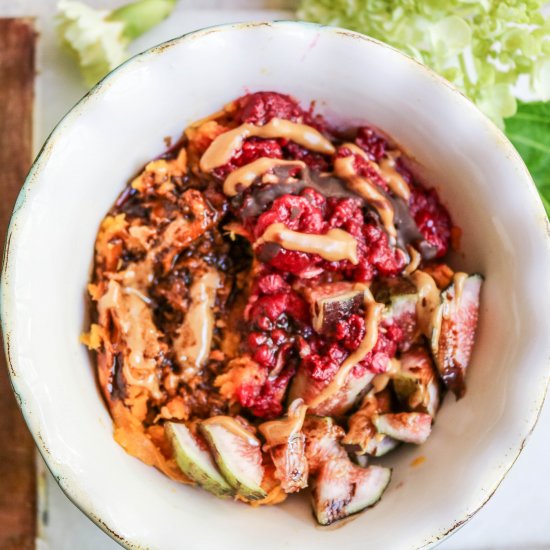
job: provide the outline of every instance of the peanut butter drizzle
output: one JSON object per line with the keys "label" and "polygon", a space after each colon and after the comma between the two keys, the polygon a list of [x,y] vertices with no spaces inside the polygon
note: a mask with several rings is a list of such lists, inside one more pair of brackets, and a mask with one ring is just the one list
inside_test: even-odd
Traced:
{"label": "peanut butter drizzle", "polygon": [[228,431],[236,436],[246,440],[249,444],[260,447],[260,442],[254,434],[244,428],[234,417],[224,416],[219,416],[214,416],[202,421],[202,424],[207,425],[218,426]]}
{"label": "peanut butter drizzle", "polygon": [[349,233],[343,230],[335,228],[330,230],[325,234],[313,234],[303,233],[288,229],[283,223],[276,223],[268,226],[262,236],[255,242],[254,248],[266,242],[273,242],[278,244],[288,250],[298,251],[320,255],[324,260],[332,261],[349,260],[353,265],[358,265],[357,247],[357,243],[354,237]]}
{"label": "peanut butter drizzle", "polygon": [[276,420],[265,422],[257,427],[267,441],[263,448],[266,451],[275,446],[288,443],[289,439],[301,430],[303,425],[307,410],[307,407],[302,399],[297,399],[293,401],[288,410],[287,417]]}
{"label": "peanut butter drizzle", "polygon": [[416,311],[418,320],[418,325],[422,334],[428,338],[431,338],[431,334],[434,324],[435,316],[441,303],[440,292],[433,278],[428,273],[418,270],[409,277],[418,290],[418,299],[416,307]]}
{"label": "peanut butter drizzle", "polygon": [[455,291],[454,296],[455,303],[459,303],[462,297],[463,290],[465,282],[468,277],[468,274],[463,272],[456,272],[453,277],[453,282]]}
{"label": "peanut butter drizzle", "polygon": [[[335,158],[334,164],[335,174],[348,183],[348,187],[365,199],[368,203],[376,209],[389,236],[395,242],[397,236],[397,232],[394,223],[394,210],[388,198],[371,183],[368,179],[358,175],[355,169],[353,156]],[[343,145],[353,151],[350,143]]]}
{"label": "peanut butter drizzle", "polygon": [[191,304],[176,339],[174,340],[173,345],[177,360],[183,370],[182,379],[188,382],[200,369],[208,358],[211,348],[214,324],[213,310],[217,290],[220,284],[220,275],[214,268],[208,268],[206,272],[194,280],[190,288]]}
{"label": "peanut butter drizzle", "polygon": [[397,196],[403,199],[407,202],[409,201],[411,192],[407,183],[401,175],[396,169],[396,160],[401,153],[397,151],[387,151],[387,157],[381,159],[380,164],[380,172],[382,177],[384,178],[392,192]]}
{"label": "peanut butter drizzle", "polygon": [[100,316],[104,316],[109,309],[116,317],[119,328],[126,342],[126,350],[122,368],[125,381],[131,386],[140,386],[146,388],[153,397],[159,400],[162,396],[159,387],[157,372],[157,357],[160,353],[159,336],[153,321],[151,311],[141,298],[123,288],[118,282],[111,280],[108,285],[108,291],[98,300],[98,311]]}
{"label": "peanut butter drizzle", "polygon": [[403,272],[404,276],[408,276],[415,272],[420,264],[422,258],[419,252],[411,245],[407,245],[407,251],[409,252],[410,258],[409,264],[406,267]]}
{"label": "peanut butter drizzle", "polygon": [[368,353],[372,350],[376,343],[378,338],[378,328],[384,307],[384,305],[370,300],[366,297],[365,330],[365,335],[357,350],[353,353],[343,362],[335,376],[328,386],[321,391],[308,405],[311,408],[318,406],[325,400],[345,386],[348,376],[353,368],[365,358]]}
{"label": "peanut butter drizzle", "polygon": [[225,180],[223,189],[225,194],[231,197],[238,194],[237,187],[239,184],[244,189],[249,187],[259,178],[269,171],[277,167],[286,166],[294,166],[303,170],[305,167],[305,163],[301,161],[286,160],[262,157],[231,172]]}
{"label": "peanut butter drizzle", "polygon": [[281,119],[274,118],[262,127],[247,123],[220,135],[213,141],[200,159],[200,169],[204,172],[210,172],[216,168],[225,164],[230,161],[236,151],[242,147],[244,140],[250,137],[271,138],[285,138],[313,151],[325,154],[333,154],[335,150],[333,144],[317,130],[310,126]]}
{"label": "peanut butter drizzle", "polygon": [[390,381],[393,375],[399,372],[401,368],[401,364],[399,360],[395,358],[390,360],[389,365],[387,372],[382,373],[375,376],[372,381],[372,388],[371,393],[378,393],[385,389]]}
{"label": "peanut butter drizzle", "polygon": [[376,171],[377,171],[386,182],[391,191],[397,196],[408,202],[410,195],[410,190],[408,185],[404,179],[396,169],[396,164],[395,160],[401,155],[400,151],[388,151],[386,154],[387,156],[381,160],[379,165],[370,159],[364,150],[352,143],[345,143],[344,147],[348,148],[352,153],[360,156]]}

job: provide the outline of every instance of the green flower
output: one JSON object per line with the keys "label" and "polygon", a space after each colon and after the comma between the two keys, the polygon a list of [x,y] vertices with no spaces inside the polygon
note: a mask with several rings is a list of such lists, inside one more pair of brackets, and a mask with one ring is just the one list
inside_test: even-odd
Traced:
{"label": "green flower", "polygon": [[398,48],[436,70],[465,93],[502,128],[504,117],[512,115],[516,109],[515,86],[521,77],[528,76],[534,93],[540,98],[550,98],[550,19],[541,15],[542,0],[301,0],[298,16],[303,19],[345,27],[371,36]]}
{"label": "green flower", "polygon": [[69,50],[76,59],[87,85],[91,86],[124,61],[128,56],[126,49],[130,42],[168,17],[178,0],[139,0],[111,12],[95,10],[80,2],[69,0],[61,0],[58,4],[57,29],[61,44]]}

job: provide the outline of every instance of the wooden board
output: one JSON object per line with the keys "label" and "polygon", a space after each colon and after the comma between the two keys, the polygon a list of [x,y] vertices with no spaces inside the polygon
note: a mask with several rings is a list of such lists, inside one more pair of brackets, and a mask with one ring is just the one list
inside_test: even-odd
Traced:
{"label": "wooden board", "polygon": [[[0,19],[0,164],[3,173],[0,182],[0,241],[3,245],[13,205],[32,161],[33,149],[32,140],[36,36],[33,21],[26,19]],[[26,550],[35,548],[36,520],[35,447],[16,402],[10,384],[4,354],[0,354],[0,550]]]}

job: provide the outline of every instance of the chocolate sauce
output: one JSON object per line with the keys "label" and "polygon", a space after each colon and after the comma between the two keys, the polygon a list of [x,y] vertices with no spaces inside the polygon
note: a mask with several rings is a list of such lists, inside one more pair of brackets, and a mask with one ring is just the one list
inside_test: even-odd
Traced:
{"label": "chocolate sauce", "polygon": [[397,243],[399,247],[406,251],[406,244],[414,244],[419,251],[424,260],[429,260],[434,259],[438,249],[425,240],[409,210],[407,203],[401,198],[387,196],[392,204],[394,211],[394,221],[397,231]]}
{"label": "chocolate sauce", "polygon": [[280,244],[272,242],[267,242],[262,245],[259,249],[257,255],[258,258],[261,262],[266,263],[270,262],[279,252],[282,248]]}
{"label": "chocolate sauce", "polygon": [[[295,170],[291,167],[282,166],[274,169],[273,174],[280,182],[256,187],[242,200],[242,194],[233,199],[233,206],[241,209],[241,214],[243,218],[257,217],[276,199],[286,194],[297,194],[307,187],[313,189],[326,197],[353,198],[365,205],[366,201],[356,193],[347,188],[342,179],[330,174],[323,174],[305,167],[301,172],[301,176],[296,178],[289,175]],[[409,210],[407,203],[401,198],[387,195],[394,209],[394,221],[397,231],[397,245],[405,251],[408,244],[414,244],[424,260],[430,260],[434,258],[438,249],[426,241],[417,226]],[[274,257],[281,246],[266,246],[262,247],[259,260],[267,262]]]}
{"label": "chocolate sauce", "polygon": [[355,193],[347,188],[342,180],[332,175],[319,173],[308,168],[303,169],[299,179],[289,176],[294,168],[284,167],[278,167],[273,170],[273,174],[280,182],[255,188],[244,200],[241,212],[243,218],[257,217],[277,198],[286,194],[296,194],[307,188],[312,188],[326,197],[353,198],[364,203],[364,200]]}

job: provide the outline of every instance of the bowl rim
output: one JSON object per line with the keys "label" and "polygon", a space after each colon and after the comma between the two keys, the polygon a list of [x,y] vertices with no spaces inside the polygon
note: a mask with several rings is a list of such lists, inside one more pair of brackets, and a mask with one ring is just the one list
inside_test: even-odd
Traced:
{"label": "bowl rim", "polygon": [[[101,93],[103,89],[115,79],[122,76],[126,67],[139,61],[161,54],[166,50],[190,40],[195,40],[213,33],[244,30],[259,27],[267,27],[277,32],[288,27],[312,29],[318,32],[329,33],[366,41],[396,52],[428,77],[447,88],[467,102],[484,118],[493,140],[506,149],[509,160],[518,166],[527,177],[524,182],[529,192],[535,196],[533,207],[549,252],[550,250],[550,222],[533,180],[522,158],[503,132],[465,95],[433,70],[412,57],[385,43],[366,35],[340,27],[296,20],[281,19],[270,21],[252,21],[214,25],[195,30],[165,41],[130,57],[100,80],[79,100],[73,105],[54,127],[39,150],[24,181],[15,203],[5,238],[0,275],[0,328],[3,334],[4,350],[11,385],[18,405],[35,443],[48,469],[67,498],[110,537],[124,547],[140,549],[145,548],[139,540],[130,540],[119,534],[99,515],[90,510],[83,497],[85,491],[78,482],[78,476],[64,475],[54,465],[53,456],[40,436],[40,427],[35,431],[31,430],[29,418],[33,410],[18,382],[20,376],[17,358],[10,354],[11,323],[10,290],[13,279],[10,251],[15,250],[18,238],[18,221],[27,215],[27,194],[38,180],[50,150],[73,116],[83,109],[91,98]],[[492,497],[508,474],[523,450],[540,417],[550,383],[550,358],[546,358],[545,383],[539,388],[529,420],[525,424],[526,428],[510,458],[506,459],[500,478],[490,488],[486,489],[484,498],[470,506],[469,511],[461,518],[452,522],[414,548],[418,550],[434,547],[465,525]]]}

